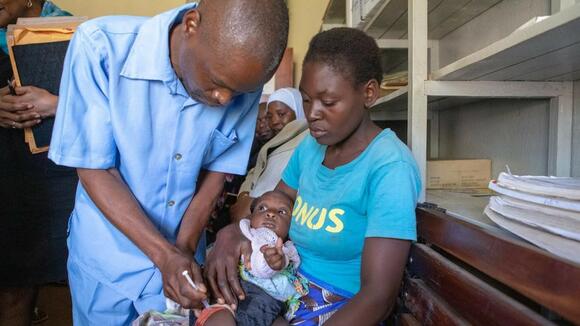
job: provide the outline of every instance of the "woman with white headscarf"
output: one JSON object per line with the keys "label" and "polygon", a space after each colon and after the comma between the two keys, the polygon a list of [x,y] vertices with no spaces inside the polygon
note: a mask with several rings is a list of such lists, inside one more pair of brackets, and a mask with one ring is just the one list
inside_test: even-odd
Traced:
{"label": "woman with white headscarf", "polygon": [[265,192],[273,190],[281,179],[281,175],[295,149],[308,132],[308,127],[302,105],[302,98],[300,92],[294,88],[282,88],[270,95],[267,107],[267,116],[269,124],[275,136],[261,148],[254,168],[249,171],[240,189],[236,204],[231,207],[230,214],[232,220],[236,221],[248,215],[250,211],[250,205],[254,198],[261,196]]}
{"label": "woman with white headscarf", "polygon": [[267,116],[270,128],[277,135],[288,123],[294,120],[305,120],[302,103],[302,98],[300,92],[294,88],[283,88],[276,91],[269,97],[267,107]]}

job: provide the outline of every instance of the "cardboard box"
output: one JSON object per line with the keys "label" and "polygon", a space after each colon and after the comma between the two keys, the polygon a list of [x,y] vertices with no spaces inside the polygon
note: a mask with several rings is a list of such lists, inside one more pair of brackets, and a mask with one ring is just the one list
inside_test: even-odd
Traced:
{"label": "cardboard box", "polygon": [[487,188],[491,178],[491,160],[483,159],[479,160],[451,160],[427,161],[427,189],[466,189]]}

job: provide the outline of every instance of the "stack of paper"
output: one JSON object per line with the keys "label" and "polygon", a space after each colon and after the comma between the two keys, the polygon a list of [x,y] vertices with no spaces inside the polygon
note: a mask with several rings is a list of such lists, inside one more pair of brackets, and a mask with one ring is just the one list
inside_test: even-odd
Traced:
{"label": "stack of paper", "polygon": [[491,181],[489,188],[499,195],[491,198],[485,212],[494,222],[509,231],[554,254],[580,264],[580,178],[539,177],[535,176],[516,176],[502,172],[497,181]]}

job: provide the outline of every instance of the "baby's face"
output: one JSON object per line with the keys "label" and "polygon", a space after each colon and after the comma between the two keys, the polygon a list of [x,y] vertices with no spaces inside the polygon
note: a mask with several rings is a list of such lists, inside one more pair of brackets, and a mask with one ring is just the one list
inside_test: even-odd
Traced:
{"label": "baby's face", "polygon": [[290,199],[281,194],[273,192],[270,192],[258,198],[256,205],[252,213],[251,220],[251,224],[252,228],[257,228],[264,227],[272,230],[281,238],[285,240],[288,234],[291,219],[291,215],[293,203]]}

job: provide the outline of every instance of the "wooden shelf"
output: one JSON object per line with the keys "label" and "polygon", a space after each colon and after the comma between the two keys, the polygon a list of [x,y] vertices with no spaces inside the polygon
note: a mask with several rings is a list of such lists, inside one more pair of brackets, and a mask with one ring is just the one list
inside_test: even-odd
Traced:
{"label": "wooden shelf", "polygon": [[510,81],[568,81],[580,79],[580,4],[576,4],[539,22],[517,31],[477,52],[467,56],[436,71],[431,76],[432,80],[470,81],[475,80]]}
{"label": "wooden shelf", "polygon": [[[407,38],[407,18],[408,0],[385,0],[381,1],[370,1],[372,7],[365,7],[363,11],[364,20],[356,19],[357,13],[360,19],[360,13],[353,12],[353,18],[355,26],[364,30],[370,35],[378,39],[402,39]],[[429,0],[429,10],[428,22],[429,30],[429,39],[440,39],[463,25],[500,2],[502,0]]]}
{"label": "wooden shelf", "polygon": [[448,214],[488,228],[492,227],[497,229],[501,229],[482,212],[489,202],[489,196],[475,196],[468,194],[450,191],[451,190],[427,190],[426,201],[429,203],[437,204],[438,207],[446,209]]}
{"label": "wooden shelf", "polygon": [[[404,87],[396,91],[383,97],[379,98],[371,110],[373,112],[391,112],[399,114],[407,111],[408,87]],[[428,105],[430,110],[442,110],[467,104],[479,101],[485,99],[485,97],[457,97],[435,96],[428,96]],[[375,115],[379,120],[380,115]]]}
{"label": "wooden shelf", "polygon": [[[515,32],[483,49],[446,66],[431,74],[430,79],[439,81],[568,81],[580,79],[580,22],[580,3],[521,30]],[[406,110],[407,94],[407,87],[399,91],[379,99],[374,109],[378,111],[384,110],[397,112]],[[477,101],[488,96],[474,97],[461,97],[429,96],[429,109],[444,109]]]}

